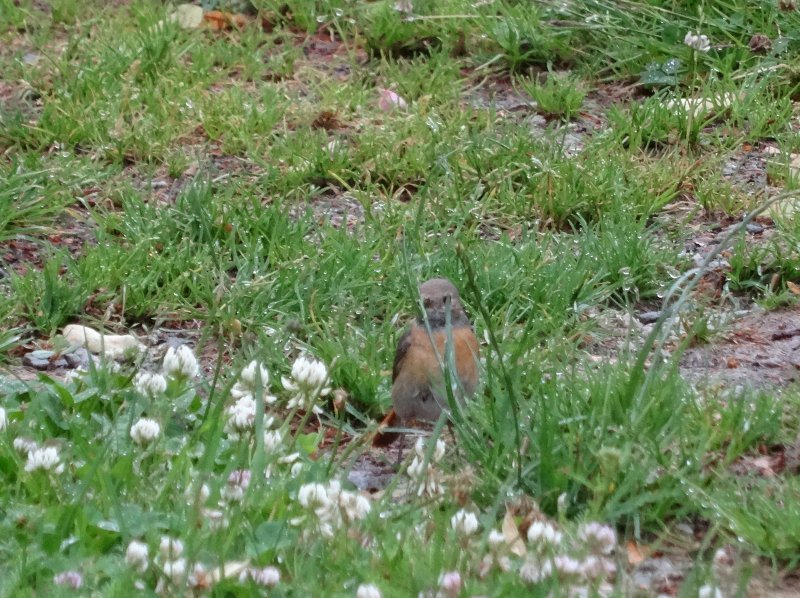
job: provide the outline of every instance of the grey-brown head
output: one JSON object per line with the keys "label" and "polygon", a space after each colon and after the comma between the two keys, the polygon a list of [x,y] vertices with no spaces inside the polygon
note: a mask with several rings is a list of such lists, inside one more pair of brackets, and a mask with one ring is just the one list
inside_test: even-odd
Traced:
{"label": "grey-brown head", "polygon": [[449,280],[442,278],[433,278],[421,284],[419,290],[429,323],[431,327],[442,327],[446,325],[448,313],[452,324],[457,325],[470,324],[462,306],[458,290]]}

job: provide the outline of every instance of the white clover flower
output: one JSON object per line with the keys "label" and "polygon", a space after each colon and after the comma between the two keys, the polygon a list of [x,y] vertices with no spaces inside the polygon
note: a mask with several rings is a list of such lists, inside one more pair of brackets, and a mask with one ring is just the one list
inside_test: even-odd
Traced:
{"label": "white clover flower", "polygon": [[407,468],[407,474],[418,486],[417,494],[421,496],[424,494],[431,497],[443,494],[445,490],[440,472],[432,463],[428,463],[427,468],[424,465],[424,461],[416,455]]}
{"label": "white clover flower", "polygon": [[7,426],[7,416],[6,411],[4,408],[0,407],[0,431],[4,430]]}
{"label": "white clover flower", "polygon": [[378,587],[372,584],[360,584],[357,590],[356,598],[382,598],[382,595]]}
{"label": "white clover flower", "polygon": [[459,596],[462,586],[462,579],[458,571],[443,572],[439,578],[439,588],[448,596]]}
{"label": "white clover flower", "polygon": [[688,31],[684,39],[684,44],[696,51],[707,53],[710,49],[710,42],[707,36],[699,33],[695,35],[692,31]]}
{"label": "white clover flower", "polygon": [[588,555],[581,563],[581,575],[590,580],[613,574],[616,570],[616,565],[609,559],[593,555]]}
{"label": "white clover flower", "polygon": [[551,576],[552,575],[553,567],[551,561],[547,560],[541,563],[533,559],[527,559],[519,569],[519,575],[523,582],[530,584],[538,583]]}
{"label": "white clover flower", "polygon": [[580,566],[582,576],[589,579],[594,579],[603,575],[605,569],[601,559],[594,555],[589,555],[581,561]]}
{"label": "white clover flower", "polygon": [[63,472],[64,466],[60,462],[60,456],[57,448],[53,446],[35,448],[29,452],[25,467],[25,471],[32,472],[40,469],[46,471],[52,471],[58,474]]}
{"label": "white clover flower", "polygon": [[162,565],[162,569],[165,576],[169,578],[175,583],[181,582],[185,578],[187,570],[187,562],[185,558],[178,558],[173,561],[165,561]]}
{"label": "white clover flower", "polygon": [[251,580],[255,583],[264,587],[275,587],[280,581],[280,571],[276,567],[268,566],[267,567],[261,568],[248,567],[240,574],[239,579],[240,583],[244,583],[249,580]]}
{"label": "white clover flower", "polygon": [[552,525],[548,522],[544,521],[535,521],[529,526],[527,534],[528,542],[539,547],[556,547],[561,543],[563,535]]}
{"label": "white clover flower", "polygon": [[359,494],[341,489],[341,484],[336,480],[331,480],[327,486],[319,483],[306,484],[301,487],[298,493],[298,502],[305,508],[313,512],[317,519],[315,528],[325,537],[333,537],[335,531],[344,524],[363,519],[369,514],[371,507],[369,500]]}
{"label": "white clover flower", "polygon": [[408,476],[418,484],[418,495],[424,495],[433,496],[444,493],[444,487],[441,482],[441,474],[435,466],[443,457],[445,453],[446,445],[444,441],[440,439],[436,441],[436,444],[426,469],[425,462],[426,447],[424,438],[418,438],[414,446],[415,456],[407,469]]}
{"label": "white clover flower", "polygon": [[315,359],[309,359],[304,356],[300,356],[294,362],[291,373],[292,380],[282,378],[282,383],[287,390],[294,391],[300,390],[313,391],[323,390],[328,380],[328,373],[327,368],[323,362]]}
{"label": "white clover flower", "polygon": [[184,496],[188,504],[193,504],[195,500],[198,500],[199,504],[205,504],[210,496],[210,487],[204,483],[200,485],[199,489],[196,489],[190,486],[185,489]]}
{"label": "white clover flower", "polygon": [[341,491],[339,495],[339,502],[340,508],[348,521],[362,520],[368,515],[371,510],[371,503],[367,498],[359,494],[347,491]]}
{"label": "white clover flower", "polygon": [[493,529],[490,532],[487,539],[489,545],[493,551],[497,551],[502,549],[506,547],[507,543],[504,535],[501,531]]}
{"label": "white clover flower", "polygon": [[317,512],[322,512],[330,508],[331,502],[328,496],[328,490],[323,484],[317,483],[312,483],[308,484],[304,484],[300,489],[298,493],[298,502],[305,508]]}
{"label": "white clover flower", "polygon": [[608,555],[616,548],[616,532],[609,526],[595,522],[591,522],[586,524],[581,525],[578,531],[578,536],[581,541],[584,542],[592,553],[600,555]]}
{"label": "white clover flower", "polygon": [[199,365],[195,356],[191,349],[186,345],[182,345],[177,348],[171,347],[169,348],[163,360],[163,371],[168,375],[174,377],[180,377],[193,378],[197,376],[199,372]]}
{"label": "white clover flower", "polygon": [[213,530],[219,530],[226,529],[230,523],[224,511],[215,509],[203,509],[202,513],[208,523],[209,528]]}
{"label": "white clover flower", "polygon": [[28,438],[22,437],[18,437],[13,440],[12,446],[13,444],[14,449],[21,453],[26,454],[30,453],[38,448],[38,444],[33,440]]}
{"label": "white clover flower", "polygon": [[223,500],[229,503],[236,503],[241,501],[250,483],[252,473],[248,470],[235,470],[229,475],[226,486],[221,491]]}
{"label": "white clover flower", "polygon": [[441,439],[437,439],[436,444],[432,458],[433,462],[437,463],[445,456],[446,445],[445,441]]}
{"label": "white clover flower", "polygon": [[155,420],[148,418],[140,418],[137,422],[133,424],[130,430],[130,436],[135,443],[140,446],[147,446],[159,437],[161,430],[160,424]]}
{"label": "white clover flower", "polygon": [[72,383],[82,378],[82,376],[88,371],[83,367],[79,367],[74,369],[67,371],[64,378],[66,383]]}
{"label": "white clover flower", "polygon": [[320,413],[321,409],[314,403],[318,397],[327,395],[331,390],[326,385],[328,381],[328,370],[323,362],[313,359],[309,359],[304,356],[299,356],[292,365],[291,379],[282,376],[282,383],[285,389],[295,394],[287,404],[290,409],[297,408],[306,410],[311,409],[316,413]]}
{"label": "white clover flower", "polygon": [[723,595],[719,588],[711,585],[704,585],[698,589],[698,598],[723,598]]}
{"label": "white clover flower", "polygon": [[408,15],[412,14],[414,9],[412,0],[396,0],[393,7],[395,11],[407,14]]}
{"label": "white clover flower", "polygon": [[287,408],[290,409],[311,410],[314,414],[319,414],[323,412],[320,406],[314,404],[315,397],[299,393],[291,398],[287,403]]}
{"label": "white clover flower", "polygon": [[235,403],[226,409],[227,421],[225,426],[225,430],[228,435],[233,438],[238,438],[241,433],[253,429],[256,414],[257,406],[256,402],[252,395],[248,394],[238,399]]}
{"label": "white clover flower", "polygon": [[566,515],[568,504],[569,499],[568,494],[565,492],[560,494],[557,500],[557,512],[561,515]]}
{"label": "white clover flower", "polygon": [[[260,386],[262,388],[266,388],[269,381],[269,373],[267,369],[257,361],[253,360],[243,369],[240,375],[240,380],[243,385],[252,390],[254,390]],[[260,374],[260,385],[258,378]]]}
{"label": "white clover flower", "polygon": [[472,535],[478,530],[479,524],[478,520],[475,514],[462,509],[452,516],[451,521],[451,527],[458,533],[466,537]]}
{"label": "white clover flower", "polygon": [[423,438],[419,437],[416,441],[414,446],[414,450],[416,454],[420,459],[424,459],[425,455],[425,443]]}
{"label": "white clover flower", "polygon": [[417,457],[414,458],[407,468],[407,473],[410,478],[415,479],[421,478],[424,471],[424,462]]}
{"label": "white clover flower", "polygon": [[[431,463],[438,463],[443,457],[445,453],[446,447],[445,441],[441,439],[437,439],[433,453],[430,460]],[[426,448],[424,439],[420,436],[415,443],[414,450],[418,458],[423,462],[426,455],[427,448]]]}
{"label": "white clover flower", "polygon": [[143,542],[136,540],[132,540],[127,547],[125,557],[126,564],[134,570],[141,574],[147,570],[149,562],[149,555],[148,546]]}
{"label": "white clover flower", "polygon": [[163,560],[170,560],[175,559],[183,553],[184,546],[181,540],[167,536],[162,536],[159,545],[159,551]]}
{"label": "white clover flower", "polygon": [[134,388],[142,395],[150,398],[154,398],[165,392],[167,388],[167,380],[162,374],[139,371],[133,380]]}
{"label": "white clover flower", "polygon": [[581,562],[570,556],[561,554],[555,556],[552,562],[555,569],[559,576],[564,577],[572,577],[579,576],[582,571]]}
{"label": "white clover flower", "polygon": [[73,589],[78,589],[82,587],[83,583],[82,575],[76,571],[65,571],[54,576],[53,581],[55,585],[67,587]]}
{"label": "white clover flower", "polygon": [[278,428],[277,430],[265,430],[263,439],[265,453],[277,453],[283,446],[283,432]]}
{"label": "white clover flower", "polygon": [[327,495],[330,501],[335,503],[338,502],[339,497],[342,491],[340,482],[337,480],[330,480],[326,489]]}
{"label": "white clover flower", "polygon": [[199,589],[206,589],[211,585],[212,580],[205,566],[201,563],[195,563],[192,568],[187,580],[189,587]]}

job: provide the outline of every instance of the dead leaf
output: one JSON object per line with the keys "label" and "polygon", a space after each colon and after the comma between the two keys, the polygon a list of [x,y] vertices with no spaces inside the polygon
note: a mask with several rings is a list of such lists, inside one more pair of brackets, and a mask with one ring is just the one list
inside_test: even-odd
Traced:
{"label": "dead leaf", "polygon": [[730,355],[727,359],[727,361],[726,365],[728,369],[734,369],[738,368],[740,364],[738,360],[734,357]]}
{"label": "dead leaf", "polygon": [[113,335],[103,334],[92,328],[80,325],[71,324],[64,327],[63,336],[70,346],[84,347],[92,353],[102,353],[114,359],[122,358],[127,352],[140,353],[146,349],[133,335]]}
{"label": "dead leaf", "polygon": [[791,281],[787,281],[787,287],[790,292],[795,295],[800,295],[800,285],[797,284]]}
{"label": "dead leaf", "polygon": [[628,562],[631,565],[637,565],[645,560],[649,555],[651,551],[648,547],[639,544],[633,540],[626,541],[626,550]]}
{"label": "dead leaf", "polygon": [[247,24],[248,19],[244,14],[232,13],[215,10],[204,13],[203,17],[208,27],[214,30],[220,31],[233,28],[243,29]]}
{"label": "dead leaf", "polygon": [[223,564],[225,565],[216,568],[210,572],[210,578],[213,582],[217,582],[223,579],[228,579],[237,577],[248,568],[249,564],[248,562],[239,562],[234,561]]}
{"label": "dead leaf", "polygon": [[697,118],[705,118],[720,114],[730,108],[738,98],[735,93],[723,93],[710,98],[683,98],[671,99],[664,103],[665,107],[674,112]]}
{"label": "dead leaf", "polygon": [[526,552],[527,552],[525,544],[520,535],[519,530],[513,516],[510,511],[507,510],[502,523],[502,532],[509,547],[510,552],[515,555],[520,557],[525,556]]}

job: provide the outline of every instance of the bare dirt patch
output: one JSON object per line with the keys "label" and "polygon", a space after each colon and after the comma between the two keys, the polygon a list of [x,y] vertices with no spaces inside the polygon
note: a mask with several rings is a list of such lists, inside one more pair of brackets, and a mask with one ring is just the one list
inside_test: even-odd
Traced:
{"label": "bare dirt patch", "polygon": [[681,362],[681,371],[686,378],[693,381],[706,380],[715,383],[756,387],[782,386],[800,381],[800,306],[795,306],[770,312],[756,311],[738,319],[731,324],[731,330],[716,342],[687,350]]}

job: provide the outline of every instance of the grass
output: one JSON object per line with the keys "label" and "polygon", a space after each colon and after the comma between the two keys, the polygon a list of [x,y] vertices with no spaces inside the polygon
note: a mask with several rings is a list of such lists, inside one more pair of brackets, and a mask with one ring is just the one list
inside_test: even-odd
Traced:
{"label": "grass", "polygon": [[[280,568],[279,593],[353,596],[361,583],[376,583],[388,597],[436,591],[442,572],[458,570],[469,595],[563,594],[577,583],[596,590],[601,578],[576,580],[563,571],[527,585],[518,570],[544,547],[528,542],[528,555],[485,570],[488,535],[510,509],[523,534],[533,518],[547,517],[565,533],[563,551],[585,560],[587,548],[575,537],[581,523],[594,519],[613,525],[621,542],[652,543],[683,521],[701,521],[708,529],[681,592],[720,582],[710,566],[715,548],[727,544],[783,567],[797,563],[797,528],[781,523],[797,507],[792,476],[738,476],[729,465],[797,437],[797,388],[724,396],[681,378],[680,349],[706,340],[704,304],[686,306],[701,319],[681,332],[665,361],[645,361],[642,332],[631,326],[609,331],[607,316],[653,309],[692,263],[682,252],[696,229],[726,218],[740,219],[766,196],[725,171],[727,163],[766,145],[794,149],[798,12],[734,0],[695,4],[679,2],[484,3],[416,1],[410,18],[388,1],[355,4],[333,0],[253,3],[260,15],[239,31],[184,30],[164,21],[169,9],[148,0],[118,6],[62,0],[43,13],[38,2],[0,3],[0,115],[0,360],[14,365],[23,343],[60,346],[53,336],[67,323],[84,322],[121,332],[179,330],[190,336],[207,369],[198,379],[172,378],[166,391],[149,398],[133,382],[138,371],[159,369],[157,350],[118,369],[102,363],[70,381],[3,379],[0,400],[9,420],[1,436],[3,594],[32,595],[55,590],[54,575],[76,569],[91,592],[126,596],[138,580],[154,591],[168,559],[159,558],[140,576],[124,560],[129,541],[141,538],[155,557],[161,535],[181,537],[188,562],[212,568],[233,561]],[[450,490],[445,497],[418,497],[402,472],[363,519],[349,520],[329,539],[299,498],[303,484],[344,480],[368,432],[390,403],[389,369],[400,329],[413,316],[418,282],[435,275],[456,281],[484,345],[483,387],[470,409],[454,416],[455,439],[433,469]],[[796,305],[800,233],[792,218],[777,218],[768,241],[755,243],[744,232],[729,250],[726,294],[768,306]],[[251,358],[265,364],[277,403],[267,406],[285,440],[268,451],[260,429],[247,443],[225,431],[233,386]],[[327,363],[330,385],[348,395],[344,410],[322,397],[319,424],[286,406],[293,393],[278,382],[306,352]],[[64,472],[25,471],[27,457],[13,446],[21,436],[58,447]],[[138,446],[129,433],[140,416],[159,421],[161,432],[154,444]],[[462,538],[449,521],[461,507],[478,514],[480,533]],[[253,473],[242,502],[225,500],[230,474],[240,469]],[[712,50],[696,54],[681,41],[688,29],[709,35]],[[259,592],[237,576],[215,583],[215,593]],[[616,592],[625,595],[627,562],[621,549],[614,554]],[[381,110],[378,89],[394,90],[408,107]],[[747,48],[754,32],[770,36],[773,50],[757,55]],[[770,180],[792,184],[789,168],[770,160]],[[704,101],[709,111],[681,108],[678,100]],[[692,207],[686,219],[672,218],[676,204]],[[72,233],[84,242],[67,248],[62,239]],[[197,583],[177,574],[170,584]]]}

